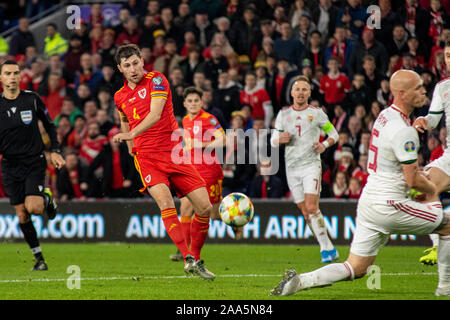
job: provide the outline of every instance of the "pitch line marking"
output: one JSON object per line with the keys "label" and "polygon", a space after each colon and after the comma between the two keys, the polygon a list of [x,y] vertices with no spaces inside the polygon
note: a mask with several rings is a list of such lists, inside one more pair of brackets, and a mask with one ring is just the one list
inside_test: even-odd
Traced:
{"label": "pitch line marking", "polygon": [[[184,276],[140,276],[118,277],[94,277],[80,278],[80,281],[99,281],[122,280],[131,280],[138,281],[143,279],[147,280],[172,279],[183,279],[190,278],[197,279],[197,277],[192,277],[182,275]],[[0,280],[0,283],[14,283],[37,282],[60,282],[67,281],[67,278],[38,278],[34,279],[30,278],[30,279],[9,279]],[[279,274],[275,275],[263,274],[248,274],[244,275],[217,275],[216,278],[231,278],[254,277],[282,277],[283,275]],[[439,274],[436,272],[431,272],[425,273],[382,273],[381,276],[410,276],[415,275],[434,276]]]}

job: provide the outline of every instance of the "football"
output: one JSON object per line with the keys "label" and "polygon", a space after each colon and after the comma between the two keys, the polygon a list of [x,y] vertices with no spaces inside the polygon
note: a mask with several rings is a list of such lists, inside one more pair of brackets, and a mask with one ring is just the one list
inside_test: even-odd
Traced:
{"label": "football", "polygon": [[252,220],[254,213],[254,207],[250,199],[245,194],[241,193],[232,193],[222,199],[219,209],[221,220],[228,225],[234,227],[239,227],[243,226]]}

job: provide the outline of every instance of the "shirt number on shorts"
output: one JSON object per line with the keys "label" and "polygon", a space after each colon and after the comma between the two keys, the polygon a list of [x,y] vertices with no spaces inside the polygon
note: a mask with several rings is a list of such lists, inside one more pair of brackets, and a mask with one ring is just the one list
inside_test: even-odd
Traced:
{"label": "shirt number on shorts", "polygon": [[369,160],[371,157],[372,152],[373,154],[373,162],[369,162],[368,167],[370,169],[376,172],[377,168],[377,159],[378,147],[374,145],[374,136],[377,137],[379,136],[379,131],[375,129],[373,129],[370,141],[369,152]]}

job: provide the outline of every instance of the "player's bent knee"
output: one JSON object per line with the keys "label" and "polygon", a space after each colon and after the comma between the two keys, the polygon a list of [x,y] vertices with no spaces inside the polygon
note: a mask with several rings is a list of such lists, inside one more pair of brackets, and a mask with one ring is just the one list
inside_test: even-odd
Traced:
{"label": "player's bent knee", "polygon": [[197,211],[195,212],[200,216],[211,216],[212,210],[212,205],[208,202],[204,204],[201,204]]}

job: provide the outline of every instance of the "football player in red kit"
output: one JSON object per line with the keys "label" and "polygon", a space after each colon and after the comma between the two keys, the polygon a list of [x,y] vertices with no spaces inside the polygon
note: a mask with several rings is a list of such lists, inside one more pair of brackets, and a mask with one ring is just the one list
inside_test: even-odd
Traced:
{"label": "football player in red kit", "polygon": [[[130,152],[134,157],[135,164],[144,186],[140,192],[148,192],[156,202],[161,211],[162,219],[167,232],[184,257],[185,262],[184,271],[190,275],[197,275],[206,280],[213,280],[216,276],[204,267],[204,262],[200,258],[200,253],[207,237],[212,206],[209,200],[205,182],[193,165],[173,161],[172,152],[181,141],[172,139],[173,132],[179,129],[173,111],[172,96],[169,84],[165,76],[159,72],[144,73],[144,62],[139,49],[136,45],[121,45],[117,50],[115,58],[119,70],[125,78],[124,86],[114,94],[115,103],[120,115],[122,132],[113,137],[118,142],[126,141]],[[171,192],[172,188],[179,197],[187,197],[192,204],[195,211],[191,226],[191,248],[188,247],[175,206]]]}
{"label": "football player in red kit", "polygon": [[[186,144],[185,148],[189,157],[189,163],[192,163],[206,183],[206,188],[209,194],[209,198],[213,208],[211,215],[211,219],[220,219],[219,211],[219,207],[222,196],[222,189],[223,171],[219,160],[215,152],[215,148],[224,146],[226,137],[225,133],[218,120],[212,115],[202,109],[203,104],[202,99],[203,92],[195,87],[187,87],[183,93],[184,105],[187,111],[187,115],[183,119],[184,139]],[[180,206],[182,228],[189,246],[192,218],[194,208],[189,200],[185,197],[181,199],[181,208]],[[170,256],[171,260],[176,261],[182,261],[181,253],[179,253]]]}

